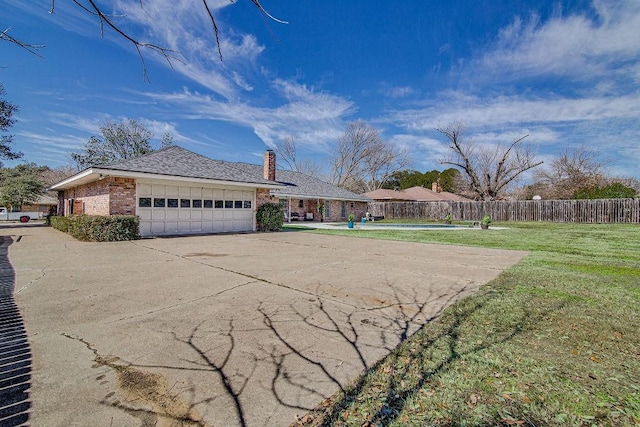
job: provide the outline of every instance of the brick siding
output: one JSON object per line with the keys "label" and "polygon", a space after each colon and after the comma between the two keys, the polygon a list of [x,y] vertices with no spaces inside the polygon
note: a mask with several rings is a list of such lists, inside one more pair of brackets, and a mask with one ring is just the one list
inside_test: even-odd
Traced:
{"label": "brick siding", "polygon": [[61,210],[65,215],[70,213],[68,211],[69,200],[73,198],[73,214],[99,215],[103,216],[112,215],[134,215],[136,203],[136,187],[135,180],[130,178],[124,178],[108,177],[108,178],[79,186],[68,190],[64,190],[61,199],[62,203]]}

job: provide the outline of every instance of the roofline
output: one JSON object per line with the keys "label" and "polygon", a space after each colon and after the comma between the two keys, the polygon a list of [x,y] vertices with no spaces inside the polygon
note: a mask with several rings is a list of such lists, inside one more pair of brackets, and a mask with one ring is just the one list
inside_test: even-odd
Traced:
{"label": "roofline", "polygon": [[372,202],[375,200],[366,198],[340,197],[336,196],[330,197],[315,195],[309,196],[311,195],[294,194],[286,193],[288,194],[276,193],[275,192],[274,196],[281,197],[295,198],[304,199],[310,199],[333,200],[343,200],[363,202],[367,203]]}
{"label": "roofline", "polygon": [[271,189],[281,189],[286,187],[281,184],[273,184],[253,182],[241,181],[217,180],[205,178],[188,177],[175,175],[141,172],[125,171],[116,169],[90,168],[49,187],[49,190],[61,190],[73,187],[73,183],[84,178],[90,178],[93,174],[96,178],[87,182],[92,182],[102,177],[112,176],[129,178],[189,182],[194,182],[203,184],[224,185],[234,185],[244,187]]}

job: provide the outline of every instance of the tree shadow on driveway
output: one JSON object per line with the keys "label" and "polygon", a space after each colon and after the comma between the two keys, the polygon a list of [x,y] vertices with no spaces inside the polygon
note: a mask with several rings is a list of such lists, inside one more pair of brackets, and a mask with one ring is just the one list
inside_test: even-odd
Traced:
{"label": "tree shadow on driveway", "polygon": [[29,420],[29,413],[31,406],[29,391],[31,387],[31,367],[32,361],[29,343],[21,314],[14,300],[15,272],[8,258],[8,248],[13,242],[13,238],[6,236],[0,236],[0,425],[9,427],[23,425]]}

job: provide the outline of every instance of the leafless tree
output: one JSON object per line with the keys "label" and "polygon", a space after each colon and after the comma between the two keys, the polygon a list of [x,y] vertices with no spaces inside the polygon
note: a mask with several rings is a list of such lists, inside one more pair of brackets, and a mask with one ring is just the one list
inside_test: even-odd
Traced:
{"label": "leafless tree", "polygon": [[[161,55],[171,66],[173,61],[179,61],[178,52],[168,48],[139,40],[123,29],[115,20],[116,16],[105,11],[105,6],[100,6],[96,0],[71,0],[74,4],[85,12],[96,17],[100,26],[101,36],[104,37],[105,27],[109,29],[133,45],[137,52],[142,63],[144,80],[148,80],[147,71],[144,58],[142,54],[143,49],[149,50]],[[211,7],[211,0],[201,0],[202,13],[206,14],[212,26],[213,35],[220,59],[222,60],[222,51],[220,46],[219,33],[219,28]],[[0,40],[8,41],[17,45],[25,49],[31,53],[40,56],[38,50],[46,46],[42,44],[32,44],[16,38],[8,34],[9,29],[5,29],[0,35]],[[260,0],[250,0],[254,5],[265,20],[269,19],[279,23],[287,23],[274,17],[262,6]],[[56,7],[56,0],[50,0],[50,4],[49,13],[54,14]],[[141,8],[143,7],[143,0],[137,0]]]}
{"label": "leafless tree", "polygon": [[332,157],[331,168],[331,180],[336,185],[355,192],[366,192],[381,188],[392,174],[409,166],[410,160],[405,152],[398,149],[381,138],[377,129],[362,121],[355,121],[350,123],[340,139]]}
{"label": "leafless tree", "polygon": [[322,168],[320,164],[316,163],[309,159],[302,159],[297,156],[297,142],[293,136],[288,136],[275,145],[274,149],[277,155],[277,160],[279,168],[295,171],[319,178],[322,177]]}
{"label": "leafless tree", "polygon": [[479,200],[494,200],[502,197],[510,184],[523,173],[543,163],[542,161],[536,161],[534,154],[522,142],[528,135],[517,138],[507,146],[497,146],[493,148],[478,146],[472,140],[464,138],[465,129],[462,123],[457,122],[436,130],[447,137],[452,153],[448,159],[441,160],[441,164],[447,164],[459,168],[463,173],[466,179],[468,188],[472,197]]}
{"label": "leafless tree", "polygon": [[605,162],[598,158],[596,154],[583,146],[573,149],[567,149],[546,168],[539,171],[535,174],[535,180],[541,196],[546,199],[569,199],[578,190],[585,188],[599,187],[606,184],[606,178],[602,171]]}

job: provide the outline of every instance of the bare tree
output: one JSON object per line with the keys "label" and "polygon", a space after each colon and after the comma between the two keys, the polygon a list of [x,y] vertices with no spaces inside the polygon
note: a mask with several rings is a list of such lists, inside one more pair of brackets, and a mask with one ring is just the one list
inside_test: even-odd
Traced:
{"label": "bare tree", "polygon": [[331,172],[331,180],[336,185],[355,192],[366,192],[381,188],[388,179],[395,173],[409,166],[410,161],[406,153],[398,149],[389,143],[382,140],[377,129],[362,121],[350,122],[345,132],[340,139],[332,157]]}
{"label": "bare tree", "polygon": [[543,198],[548,199],[570,199],[576,191],[585,188],[593,188],[602,186],[606,184],[606,178],[602,172],[605,163],[593,152],[588,150],[583,146],[573,149],[567,149],[546,168],[541,170],[535,174],[536,185]]}
{"label": "bare tree", "polygon": [[491,148],[477,146],[472,140],[464,138],[465,127],[459,121],[437,130],[447,137],[452,153],[449,159],[441,160],[441,164],[447,164],[457,167],[464,173],[471,196],[479,200],[494,200],[501,197],[510,184],[523,173],[543,163],[542,161],[536,161],[533,153],[521,143],[528,135],[517,138],[507,146],[498,146]]}
{"label": "bare tree", "polygon": [[[134,46],[142,62],[144,79],[148,80],[147,70],[142,51],[144,49],[160,54],[171,65],[173,60],[180,61],[177,56],[178,52],[168,48],[139,40],[123,29],[115,20],[116,16],[105,11],[105,7],[98,5],[96,0],[72,0],[73,3],[85,12],[96,17],[100,26],[101,37],[104,37],[105,27],[111,30]],[[210,4],[212,0],[201,0],[202,13],[206,14],[212,26],[213,35],[220,59],[222,61],[222,51],[220,46],[219,33],[219,29]],[[8,34],[9,28],[0,33],[0,40],[7,41],[15,44],[40,57],[38,50],[45,47],[45,45],[39,44],[32,44],[16,38]],[[250,0],[265,20],[269,19],[279,23],[288,23],[274,17],[264,8],[259,0]],[[50,4],[49,13],[54,14],[57,0],[50,0]],[[137,0],[142,8],[143,4],[143,0]]]}
{"label": "bare tree", "polygon": [[320,178],[322,175],[322,166],[309,159],[302,159],[297,156],[297,142],[293,136],[288,136],[275,145],[274,149],[277,155],[278,166],[282,169],[286,169],[299,172],[308,175]]}

